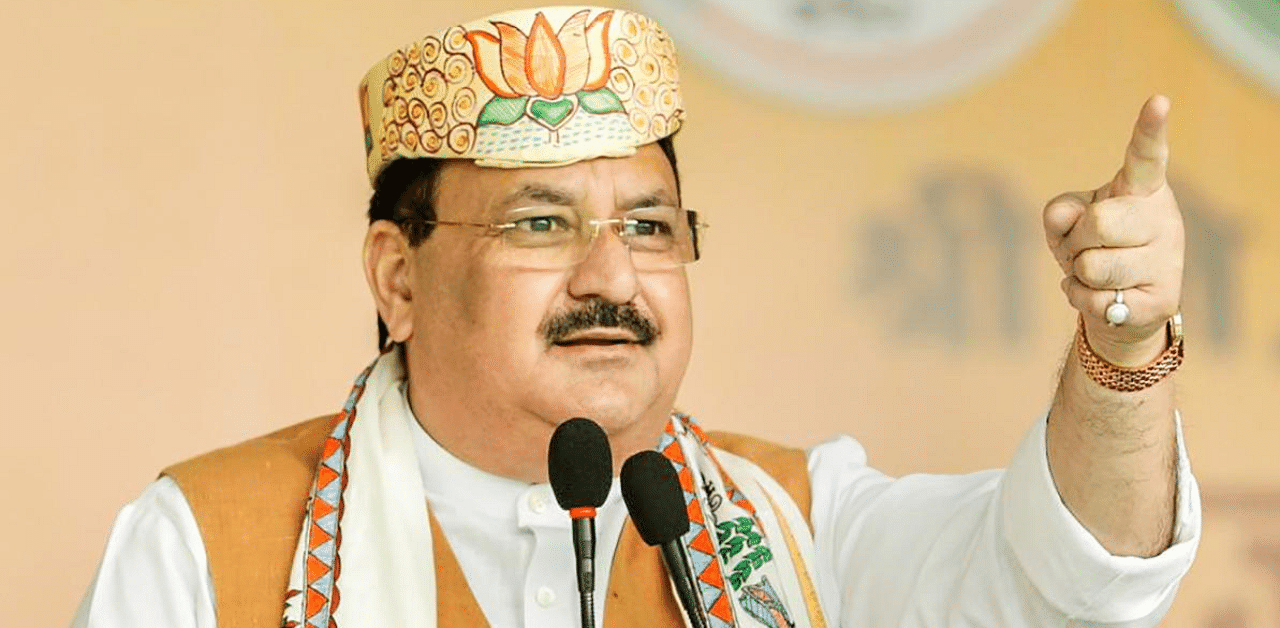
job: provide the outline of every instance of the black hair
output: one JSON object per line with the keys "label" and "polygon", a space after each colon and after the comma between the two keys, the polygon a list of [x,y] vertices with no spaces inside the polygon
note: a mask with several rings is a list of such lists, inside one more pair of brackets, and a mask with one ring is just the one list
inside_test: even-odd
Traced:
{"label": "black hair", "polygon": [[[403,158],[394,160],[381,171],[375,180],[373,193],[370,199],[368,215],[370,225],[379,220],[389,220],[397,224],[407,236],[410,246],[416,247],[430,235],[435,225],[430,222],[436,218],[435,195],[439,174],[447,160],[434,158]],[[677,198],[680,194],[680,181],[673,136],[668,136],[657,141],[672,168],[675,177]],[[385,349],[390,336],[385,323],[379,314],[377,321],[379,351]]]}

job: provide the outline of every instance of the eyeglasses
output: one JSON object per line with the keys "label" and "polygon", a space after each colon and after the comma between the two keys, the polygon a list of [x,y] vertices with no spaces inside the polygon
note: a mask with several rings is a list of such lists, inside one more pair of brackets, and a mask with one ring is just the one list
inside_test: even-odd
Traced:
{"label": "eyeglasses", "polygon": [[637,270],[657,270],[674,268],[695,261],[700,258],[699,241],[700,230],[708,226],[698,221],[697,211],[668,206],[643,207],[630,210],[618,217],[604,219],[586,218],[573,208],[566,206],[537,206],[509,210],[501,223],[487,223],[410,219],[412,223],[482,228],[488,230],[486,235],[499,237],[504,261],[515,266],[539,269],[561,269],[573,266],[586,258],[601,228],[607,225],[630,250],[632,261]]}

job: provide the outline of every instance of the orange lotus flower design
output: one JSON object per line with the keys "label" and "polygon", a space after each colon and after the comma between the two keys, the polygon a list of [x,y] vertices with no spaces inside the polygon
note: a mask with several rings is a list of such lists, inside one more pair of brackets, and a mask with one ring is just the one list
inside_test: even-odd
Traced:
{"label": "orange lotus flower design", "polygon": [[608,43],[608,32],[614,11],[603,11],[588,23],[591,10],[587,9],[573,14],[555,32],[545,14],[538,12],[528,33],[509,23],[493,22],[497,35],[482,30],[470,30],[465,34],[473,49],[477,74],[496,96],[484,106],[477,124],[511,124],[527,116],[553,132],[561,129],[579,109],[599,114],[625,111],[621,102],[607,86],[612,61]]}

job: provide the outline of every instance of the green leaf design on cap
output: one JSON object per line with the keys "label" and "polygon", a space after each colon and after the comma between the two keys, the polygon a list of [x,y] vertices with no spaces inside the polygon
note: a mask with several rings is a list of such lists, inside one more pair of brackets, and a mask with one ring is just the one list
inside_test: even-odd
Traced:
{"label": "green leaf design on cap", "polygon": [[497,124],[498,125],[509,125],[517,121],[524,116],[528,97],[505,98],[495,96],[483,108],[476,122],[477,126]]}
{"label": "green leaf design on cap", "polygon": [[594,91],[579,92],[577,96],[582,108],[590,113],[599,114],[619,112],[626,112],[623,103],[609,88],[605,87]]}
{"label": "green leaf design on cap", "polygon": [[547,127],[554,129],[559,128],[576,109],[571,100],[563,97],[554,101],[536,100],[530,104],[528,110],[531,116],[545,123]]}

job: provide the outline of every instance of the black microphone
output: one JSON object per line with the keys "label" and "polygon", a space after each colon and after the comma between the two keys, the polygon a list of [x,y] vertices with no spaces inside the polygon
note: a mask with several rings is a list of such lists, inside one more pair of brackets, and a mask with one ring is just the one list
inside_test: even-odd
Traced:
{"label": "black microphone", "polygon": [[698,599],[689,558],[680,539],[689,529],[689,521],[682,490],[674,468],[668,460],[656,451],[642,451],[626,460],[620,473],[622,494],[635,526],[642,538],[649,546],[660,546],[662,559],[673,582],[680,602],[693,628],[709,628],[709,622]]}
{"label": "black microphone", "polygon": [[595,570],[594,565],[596,535],[594,522],[597,508],[602,506],[608,495],[612,477],[612,456],[606,433],[594,422],[585,418],[573,418],[558,426],[552,436],[548,451],[548,470],[550,483],[558,504],[570,513],[577,568],[577,575],[581,609],[582,628],[595,628],[594,611]]}

